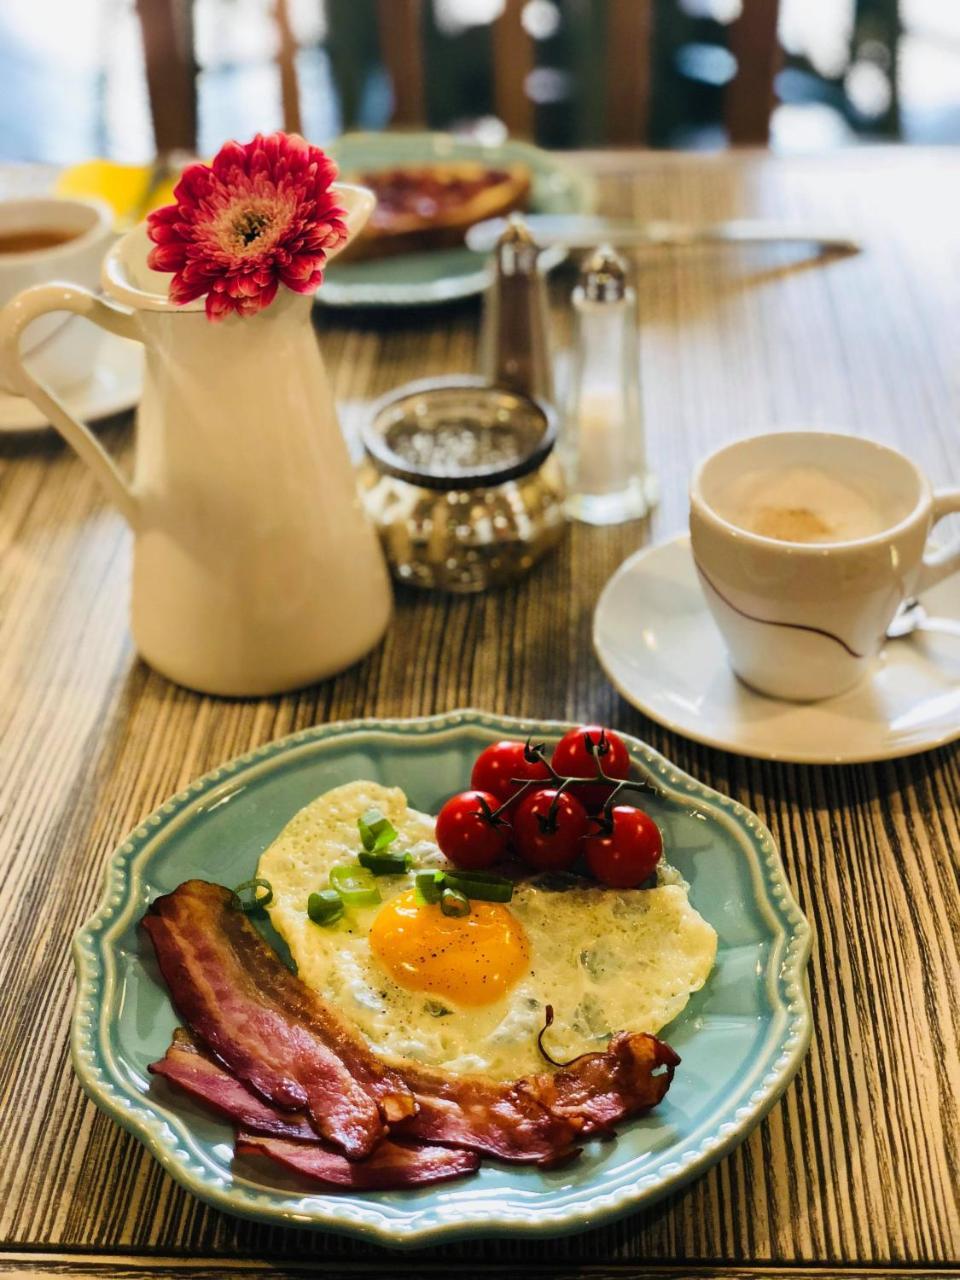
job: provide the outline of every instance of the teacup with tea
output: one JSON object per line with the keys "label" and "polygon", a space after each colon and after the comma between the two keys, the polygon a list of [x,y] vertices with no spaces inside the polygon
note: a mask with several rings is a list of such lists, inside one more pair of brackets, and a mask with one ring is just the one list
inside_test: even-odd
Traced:
{"label": "teacup with tea", "polygon": [[[97,289],[102,258],[114,237],[110,210],[100,202],[69,199],[39,198],[0,201],[0,307],[29,285],[61,281]],[[65,312],[36,319],[25,333],[23,346],[27,367],[38,379],[59,392],[82,383],[92,373],[102,338],[101,330]],[[9,390],[0,368],[0,390]]]}
{"label": "teacup with tea", "polygon": [[960,544],[935,551],[927,545],[931,529],[943,516],[960,510],[960,489],[935,492],[911,460],[889,447],[860,437],[813,431],[776,433],[738,441],[714,453],[699,466],[690,489],[690,524],[692,552],[708,605],[725,641],[733,669],[748,685],[774,697],[810,701],[842,693],[861,677],[884,642],[886,630],[904,599],[960,569]]}

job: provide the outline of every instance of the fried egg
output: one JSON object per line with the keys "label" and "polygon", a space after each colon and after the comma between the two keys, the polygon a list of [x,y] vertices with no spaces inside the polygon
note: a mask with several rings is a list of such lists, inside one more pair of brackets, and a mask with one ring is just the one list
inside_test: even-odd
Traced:
{"label": "fried egg", "polygon": [[[413,887],[415,871],[448,866],[434,839],[434,817],[409,808],[403,790],[361,780],[327,792],[296,814],[260,859],[257,875],[272,883],[271,922],[288,946],[301,978],[337,1007],[381,1055],[408,1058],[456,1072],[478,1072],[503,1080],[546,1069],[536,1042],[549,1003],[556,1018],[545,1040],[553,1057],[563,1060],[602,1047],[617,1030],[657,1032],[674,1019],[708,978],[716,957],[716,933],[688,901],[688,887],[676,870],[661,862],[655,888],[616,890],[584,881],[558,890],[548,876],[519,881],[510,904],[473,901],[468,917],[445,916],[436,904],[418,904]],[[409,873],[377,877],[381,902],[348,910],[333,926],[316,925],[306,914],[309,894],[329,886],[329,872],[337,863],[354,863],[360,847],[357,818],[371,807],[381,809],[399,833],[390,851],[410,851],[413,867]]]}

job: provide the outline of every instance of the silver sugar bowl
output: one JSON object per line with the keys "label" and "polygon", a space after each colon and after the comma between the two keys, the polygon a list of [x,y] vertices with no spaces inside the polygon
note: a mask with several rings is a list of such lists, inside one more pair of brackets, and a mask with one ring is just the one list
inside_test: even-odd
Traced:
{"label": "silver sugar bowl", "polygon": [[380,534],[392,572],[398,581],[418,587],[465,593],[509,583],[524,575],[559,539],[565,527],[563,478],[554,450],[557,420],[550,405],[512,390],[490,386],[480,377],[457,376],[408,382],[375,405],[361,432],[366,455],[359,478],[363,501]]}

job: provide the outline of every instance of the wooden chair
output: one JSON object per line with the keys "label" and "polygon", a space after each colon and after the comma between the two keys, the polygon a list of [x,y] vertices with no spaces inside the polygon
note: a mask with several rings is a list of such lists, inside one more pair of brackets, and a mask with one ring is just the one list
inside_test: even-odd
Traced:
{"label": "wooden chair", "polygon": [[[602,0],[592,11],[605,17],[606,35],[605,141],[614,145],[642,145],[648,141],[655,0]],[[780,60],[777,25],[780,0],[744,0],[740,16],[730,25],[730,48],[738,63],[737,73],[726,89],[724,115],[731,145],[767,145],[774,98],[774,79]],[[426,125],[423,47],[424,0],[378,0],[381,54],[392,83],[394,95],[393,123],[408,127]],[[534,130],[534,105],[525,92],[526,79],[534,66],[534,42],[522,25],[523,0],[505,0],[504,10],[492,25],[494,100],[496,113],[513,136],[532,138]]]}
{"label": "wooden chair", "polygon": [[[196,65],[193,50],[192,0],[136,0],[144,39],[149,94],[158,153],[197,149]],[[604,140],[615,145],[642,145],[648,142],[651,94],[651,62],[656,0],[600,0],[591,12],[605,16],[606,55],[604,119]],[[738,71],[726,91],[725,117],[732,145],[766,145],[774,100],[773,81],[779,62],[777,35],[778,0],[743,0],[742,14],[730,26],[730,47],[738,61]],[[424,54],[425,0],[377,0],[379,51],[393,88],[392,124],[405,127],[426,127],[426,72]],[[491,28],[494,109],[513,137],[530,138],[534,135],[535,105],[525,89],[535,63],[535,44],[521,22],[525,0],[504,0],[504,9]],[[273,14],[279,37],[278,65],[285,130],[302,131],[295,43],[286,0],[273,0]]]}

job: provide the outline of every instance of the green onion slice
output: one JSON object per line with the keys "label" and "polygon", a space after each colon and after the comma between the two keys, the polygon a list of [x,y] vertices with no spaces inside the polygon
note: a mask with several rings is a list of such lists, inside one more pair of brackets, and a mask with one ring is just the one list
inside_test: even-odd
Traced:
{"label": "green onion slice", "polygon": [[363,847],[367,853],[382,853],[397,837],[398,833],[390,821],[380,810],[373,808],[362,814],[358,819],[358,826]]}
{"label": "green onion slice", "polygon": [[403,874],[411,869],[412,857],[409,852],[378,852],[363,850],[358,855],[360,866],[370,871],[374,876]]}
{"label": "green onion slice", "polygon": [[470,906],[469,901],[463,893],[455,889],[444,887],[441,892],[440,906],[443,914],[450,917],[464,917],[470,914]]}
{"label": "green onion slice", "polygon": [[482,872],[451,870],[443,873],[444,883],[452,889],[458,891],[471,900],[506,903],[512,900],[514,885],[512,881],[504,877]]}
{"label": "green onion slice", "polygon": [[377,903],[381,900],[374,876],[371,871],[357,864],[338,864],[331,868],[329,878],[331,887],[339,894],[345,905],[355,907],[369,906]]}
{"label": "green onion slice", "polygon": [[335,889],[326,889],[309,895],[307,907],[308,916],[315,923],[321,925],[330,925],[342,917],[344,913],[344,901]]}
{"label": "green onion slice", "polygon": [[[271,884],[268,880],[261,878],[255,878],[239,884],[233,891],[238,901],[240,907],[245,913],[249,913],[266,908],[273,902],[274,892]],[[257,889],[265,890],[262,895],[258,895]],[[251,894],[249,898],[243,898],[245,893]]]}
{"label": "green onion slice", "polygon": [[436,904],[440,901],[445,879],[444,871],[439,870],[417,872],[415,878],[415,888],[418,904]]}

